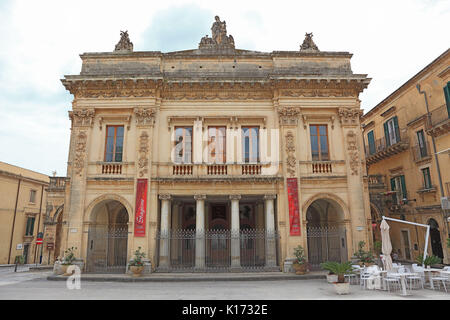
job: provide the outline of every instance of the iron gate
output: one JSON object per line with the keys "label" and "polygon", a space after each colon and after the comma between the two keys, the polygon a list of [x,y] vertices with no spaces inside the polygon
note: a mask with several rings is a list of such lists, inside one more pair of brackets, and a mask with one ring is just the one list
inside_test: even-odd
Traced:
{"label": "iron gate", "polygon": [[320,263],[330,261],[343,262],[347,260],[346,232],[344,227],[330,226],[323,226],[319,227],[307,227],[308,258],[308,261],[312,270],[316,270],[320,269]]}
{"label": "iron gate", "polygon": [[[172,230],[164,235],[158,232],[157,237],[157,251],[159,257],[159,244],[161,239],[168,239],[170,251],[169,267],[165,267],[160,271],[183,272],[191,272],[195,271],[210,272],[227,272],[231,271],[231,247],[232,239],[238,239],[240,251],[240,269],[243,271],[262,271],[266,270],[265,261],[268,243],[274,245],[275,256],[278,256],[279,233],[275,232],[268,233],[263,229],[255,229],[241,230],[237,235],[228,230],[213,230],[204,230],[199,240],[196,236],[196,230]],[[204,242],[205,254],[205,267],[201,270],[195,269],[195,261],[196,257],[195,252],[197,240]]]}
{"label": "iron gate", "polygon": [[87,265],[87,272],[96,273],[125,273],[127,264],[127,252],[128,230],[128,226],[92,226],[89,231],[89,243]]}

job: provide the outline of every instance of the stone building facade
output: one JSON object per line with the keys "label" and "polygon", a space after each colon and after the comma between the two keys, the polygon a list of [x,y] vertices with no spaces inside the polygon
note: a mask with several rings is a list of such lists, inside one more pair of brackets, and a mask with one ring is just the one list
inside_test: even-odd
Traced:
{"label": "stone building facade", "polygon": [[366,75],[353,73],[350,64],[351,54],[347,52],[321,52],[314,43],[311,34],[307,34],[299,51],[261,52],[236,49],[233,37],[227,34],[225,22],[216,17],[210,37],[201,38],[198,49],[164,53],[157,51],[135,52],[127,32],[122,32],[120,41],[113,52],[83,53],[81,74],[65,76],[61,83],[74,96],[70,117],[72,124],[62,229],[61,248],[77,247],[76,253],[84,262],[86,272],[124,272],[126,264],[140,246],[156,271],[290,270],[295,246],[301,245],[305,248],[313,268],[324,260],[347,260],[355,252],[359,241],[368,242],[371,236],[368,188],[361,131],[359,94],[371,81]]}
{"label": "stone building facade", "polygon": [[[374,240],[380,240],[379,224],[383,215],[389,217],[431,226],[428,253],[438,256],[446,263],[450,263],[450,252],[446,242],[450,236],[448,227],[450,186],[450,50],[447,50],[363,116],[362,120],[367,164],[369,176],[369,184],[374,231]],[[400,260],[413,261],[424,252],[426,228],[392,221],[390,232],[394,251]]]}

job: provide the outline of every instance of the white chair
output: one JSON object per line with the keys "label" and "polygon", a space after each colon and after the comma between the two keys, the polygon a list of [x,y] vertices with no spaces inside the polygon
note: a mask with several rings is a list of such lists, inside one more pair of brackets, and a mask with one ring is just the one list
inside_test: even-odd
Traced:
{"label": "white chair", "polygon": [[416,274],[413,276],[407,276],[406,279],[408,280],[410,288],[419,288],[419,284],[423,290],[425,281],[425,275],[423,269],[425,268],[417,266],[417,264],[413,264],[412,267],[412,272]]}
{"label": "white chair", "polygon": [[367,280],[370,278],[371,274],[372,273],[368,272],[366,268],[362,269],[361,268],[360,277],[360,287],[363,287],[361,288],[366,289],[367,287]]}
{"label": "white chair", "polygon": [[391,292],[391,286],[396,290],[400,290],[401,288],[401,282],[400,277],[392,275],[392,274],[388,272],[386,275],[387,276],[383,278],[384,283],[388,290],[388,292]]}
{"label": "white chair", "polygon": [[441,282],[444,288],[445,292],[447,292],[446,283],[447,282],[449,281],[449,277],[446,275],[442,274],[438,276],[436,276],[431,278],[431,281],[433,281],[433,286],[436,290],[435,281],[438,285],[438,290],[442,289],[441,288]]}

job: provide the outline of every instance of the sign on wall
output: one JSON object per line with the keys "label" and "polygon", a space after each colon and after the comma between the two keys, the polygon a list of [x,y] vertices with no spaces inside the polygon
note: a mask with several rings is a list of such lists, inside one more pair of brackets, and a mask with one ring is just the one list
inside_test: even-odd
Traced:
{"label": "sign on wall", "polygon": [[298,187],[297,178],[287,178],[287,182],[288,202],[289,208],[290,230],[290,236],[298,236],[301,234],[300,225],[299,209],[298,198]]}
{"label": "sign on wall", "polygon": [[145,237],[146,208],[147,200],[147,179],[137,179],[137,185],[135,213],[135,222],[134,235],[137,237]]}

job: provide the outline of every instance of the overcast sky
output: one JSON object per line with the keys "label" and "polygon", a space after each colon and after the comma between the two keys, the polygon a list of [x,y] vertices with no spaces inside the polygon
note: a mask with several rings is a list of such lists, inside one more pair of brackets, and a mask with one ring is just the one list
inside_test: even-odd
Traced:
{"label": "overcast sky", "polygon": [[120,37],[120,30],[128,30],[135,51],[160,51],[164,52],[197,48],[200,38],[209,33],[215,14],[227,22],[228,34],[233,35],[237,48],[269,52],[277,50],[298,50],[306,32],[313,32],[315,42],[321,51],[347,51],[353,53],[352,68],[355,73],[367,74],[372,80],[370,85],[360,96],[365,113],[449,48],[450,1],[444,0],[312,1],[230,1],[148,1],[83,0],[73,1],[19,1],[0,0],[0,161],[23,167],[50,175],[55,169],[58,175],[66,175],[70,127],[68,112],[71,108],[72,95],[66,92],[60,81],[66,74],[78,74],[82,68],[79,54],[86,52],[105,52],[113,50]]}

